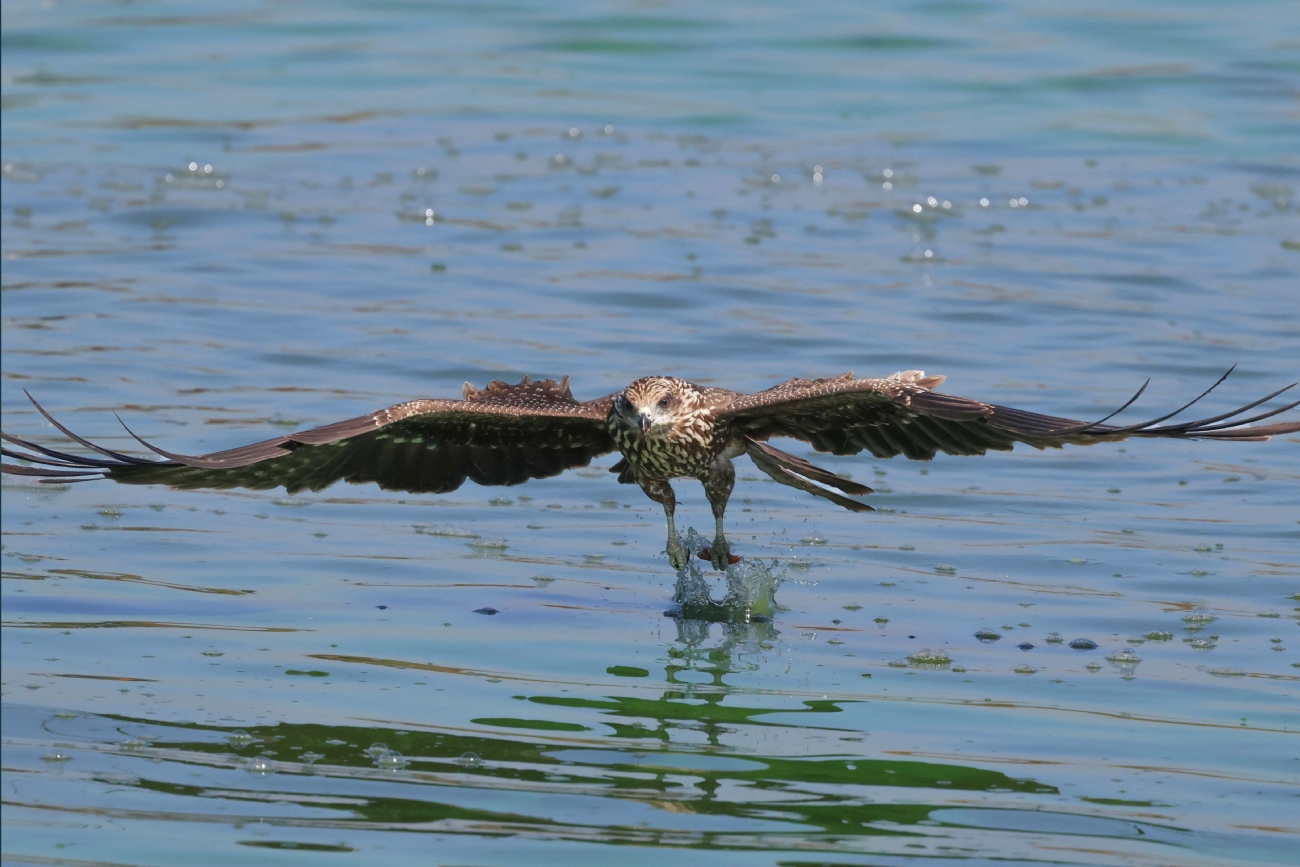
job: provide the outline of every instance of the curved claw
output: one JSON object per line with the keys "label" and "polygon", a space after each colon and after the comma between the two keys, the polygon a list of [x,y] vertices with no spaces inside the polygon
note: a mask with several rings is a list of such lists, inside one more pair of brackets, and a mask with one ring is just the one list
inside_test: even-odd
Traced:
{"label": "curved claw", "polygon": [[667,552],[671,565],[675,570],[680,571],[686,569],[690,560],[690,554],[675,537],[670,537],[667,547]]}

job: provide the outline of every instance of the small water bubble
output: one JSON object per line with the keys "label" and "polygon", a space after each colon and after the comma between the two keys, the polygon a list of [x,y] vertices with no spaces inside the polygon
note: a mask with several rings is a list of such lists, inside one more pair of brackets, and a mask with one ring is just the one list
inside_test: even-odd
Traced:
{"label": "small water bubble", "polygon": [[242,729],[236,729],[226,736],[227,741],[236,749],[241,749],[255,742],[257,739],[246,731]]}
{"label": "small water bubble", "polygon": [[70,761],[72,757],[70,754],[61,750],[56,750],[48,754],[40,756],[42,761],[53,763],[64,763]]}
{"label": "small water bubble", "polygon": [[335,738],[336,739],[330,739],[326,741],[326,745],[339,746],[346,745],[347,742],[343,740]]}
{"label": "small water bubble", "polygon": [[188,169],[191,171],[198,171],[198,164],[195,162],[190,162],[188,165]]}
{"label": "small water bubble", "polygon": [[950,575],[956,574],[957,570],[955,566],[944,564],[934,566],[934,571],[939,574]]}
{"label": "small water bubble", "polygon": [[892,178],[894,174],[893,169],[885,168],[882,173],[885,178]]}
{"label": "small water bubble", "polygon": [[982,630],[975,633],[975,637],[982,643],[990,643],[998,641],[1002,636],[998,633],[991,630]]}
{"label": "small water bubble", "polygon": [[470,751],[464,753],[456,759],[456,763],[464,768],[471,769],[483,767],[483,759],[476,753]]}
{"label": "small water bubble", "polygon": [[1119,665],[1136,665],[1142,661],[1140,657],[1131,649],[1125,648],[1106,657],[1106,661]]}
{"label": "small water bubble", "polygon": [[983,207],[989,207],[990,203],[989,199],[985,198],[981,198],[978,203]]}
{"label": "small water bubble", "polygon": [[249,759],[245,765],[245,770],[252,774],[267,775],[275,772],[275,767],[273,761],[265,756],[256,756]]}
{"label": "small water bubble", "polygon": [[482,607],[474,610],[474,613],[490,616],[498,613],[497,609],[490,607]]}
{"label": "small water bubble", "polygon": [[613,135],[615,131],[615,127],[612,125],[606,125],[603,130],[606,135]]}
{"label": "small water bubble", "polygon": [[224,656],[224,652],[218,651],[210,651],[203,651],[202,655],[209,657],[219,657]]}
{"label": "small water bubble", "polygon": [[1096,642],[1086,638],[1078,638],[1070,641],[1069,646],[1076,651],[1090,651],[1095,649],[1099,646]]}
{"label": "small water bubble", "polygon": [[388,770],[402,770],[411,762],[399,752],[393,751],[386,751],[384,754],[373,757],[377,768]]}
{"label": "small water bubble", "polygon": [[306,751],[300,754],[299,758],[302,763],[309,766],[314,764],[326,756],[312,751]]}
{"label": "small water bubble", "polygon": [[575,127],[571,127],[568,131],[568,137],[577,139],[576,138],[580,137],[581,133],[579,129]]}
{"label": "small water bubble", "polygon": [[1022,651],[1028,651],[1034,649],[1034,645],[1028,642],[1024,642],[1017,645],[1018,649]]}
{"label": "small water bubble", "polygon": [[801,539],[802,544],[811,546],[816,545],[826,545],[827,540],[814,534]]}
{"label": "small water bubble", "polygon": [[1084,667],[1089,671],[1094,673],[1101,670],[1102,666],[1095,662],[1090,662]]}
{"label": "small water bubble", "polygon": [[69,719],[76,718],[79,714],[75,712],[67,710],[61,710],[54,713],[54,716],[59,719]]}
{"label": "small water bubble", "polygon": [[1172,633],[1163,631],[1151,631],[1142,636],[1146,639],[1152,641],[1170,641],[1174,637]]}
{"label": "small water bubble", "polygon": [[939,649],[924,648],[907,656],[907,660],[913,663],[923,666],[942,666],[950,664],[952,661],[951,657],[945,650]]}
{"label": "small water bubble", "polygon": [[472,548],[483,550],[505,550],[508,546],[508,541],[503,537],[492,537],[488,538],[475,539],[467,544]]}
{"label": "small water bubble", "polygon": [[1068,562],[1075,565],[1079,565],[1086,564],[1088,561],[1084,558],[1077,557],[1073,558],[1069,558]]}
{"label": "small water bubble", "polygon": [[781,176],[775,173],[771,175],[771,182],[774,184],[779,184],[781,181]]}
{"label": "small water bubble", "polygon": [[1058,632],[1051,632],[1046,636],[1045,641],[1047,644],[1054,645],[1062,644],[1064,640]]}
{"label": "small water bubble", "polygon": [[1234,667],[1218,667],[1209,669],[1208,673],[1217,677],[1244,677],[1248,674],[1242,669]]}
{"label": "small water bubble", "polygon": [[914,204],[912,208],[914,213],[921,213],[923,209],[921,204]]}
{"label": "small water bubble", "polygon": [[903,668],[907,668],[908,664],[906,660],[892,660],[887,663],[888,667]]}
{"label": "small water bubble", "polygon": [[1015,674],[1022,675],[1031,675],[1037,672],[1038,669],[1033,666],[1026,664],[1019,664],[1013,670]]}
{"label": "small water bubble", "polygon": [[1029,200],[1025,197],[1020,197],[1018,200],[1018,204],[1021,206],[1026,206],[1029,204]]}
{"label": "small water bubble", "polygon": [[1182,620],[1186,623],[1201,626],[1217,620],[1216,616],[1202,609],[1198,609],[1183,616]]}
{"label": "small water bubble", "polygon": [[882,189],[887,191],[892,189],[892,183],[888,181],[882,183]]}
{"label": "small water bubble", "polygon": [[1194,638],[1189,643],[1193,650],[1202,651],[1208,651],[1213,649],[1217,646],[1214,641],[1204,638]]}
{"label": "small water bubble", "polygon": [[137,752],[143,750],[147,745],[147,741],[137,738],[129,738],[118,745],[120,749],[127,752]]}
{"label": "small water bubble", "polygon": [[372,759],[389,752],[389,748],[386,743],[376,742],[369,746],[365,751]]}

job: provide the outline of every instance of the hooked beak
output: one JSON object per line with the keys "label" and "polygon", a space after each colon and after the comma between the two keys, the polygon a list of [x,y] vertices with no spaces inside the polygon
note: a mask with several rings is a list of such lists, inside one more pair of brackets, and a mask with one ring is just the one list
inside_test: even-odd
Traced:
{"label": "hooked beak", "polygon": [[638,414],[638,419],[640,424],[640,428],[643,434],[648,431],[652,424],[651,419],[643,412]]}

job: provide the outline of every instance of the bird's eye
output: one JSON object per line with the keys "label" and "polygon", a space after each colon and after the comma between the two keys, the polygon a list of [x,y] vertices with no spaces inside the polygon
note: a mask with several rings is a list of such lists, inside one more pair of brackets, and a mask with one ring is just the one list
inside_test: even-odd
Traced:
{"label": "bird's eye", "polygon": [[670,405],[670,400],[667,396],[658,402],[658,406],[661,408],[666,408]]}

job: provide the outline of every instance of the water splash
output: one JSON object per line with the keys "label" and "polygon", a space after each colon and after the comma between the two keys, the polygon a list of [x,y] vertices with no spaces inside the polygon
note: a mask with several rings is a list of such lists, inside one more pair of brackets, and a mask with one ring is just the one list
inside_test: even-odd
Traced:
{"label": "water splash", "polygon": [[[739,623],[770,621],[777,609],[775,593],[779,585],[786,577],[785,570],[777,568],[775,560],[770,567],[759,560],[744,559],[728,566],[725,573],[726,595],[720,600],[715,600],[700,563],[693,558],[684,569],[678,571],[673,600],[679,607],[680,617],[696,620]],[[686,550],[696,554],[712,544],[690,527],[681,541]]]}

